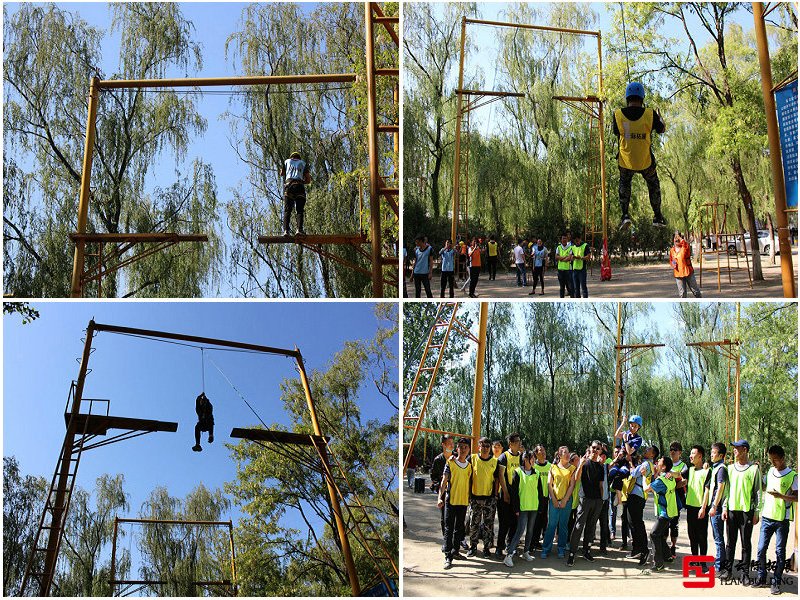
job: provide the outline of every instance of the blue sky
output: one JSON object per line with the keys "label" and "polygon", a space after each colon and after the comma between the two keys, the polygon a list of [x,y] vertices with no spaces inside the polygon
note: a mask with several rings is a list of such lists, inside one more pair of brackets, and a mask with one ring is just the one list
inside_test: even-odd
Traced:
{"label": "blue sky", "polygon": [[[321,303],[277,302],[167,302],[62,303],[34,301],[42,317],[25,326],[16,315],[4,317],[3,454],[16,456],[24,473],[51,478],[65,431],[63,412],[71,380],[76,379],[84,331],[91,317],[97,322],[219,338],[285,348],[300,347],[308,371],[329,369],[334,354],[349,340],[372,340],[378,326],[372,303],[358,302]],[[191,452],[196,417],[193,402],[202,389],[201,355],[198,349],[100,332],[95,340],[84,397],[111,399],[110,414],[178,422],[178,433],[154,433],[87,452],[81,461],[77,485],[91,490],[98,475],[124,473],[133,516],[149,492],[158,485],[166,485],[173,496],[183,497],[201,482],[212,490],[235,478],[235,466],[225,446],[232,428],[258,425],[258,420],[209,360],[213,360],[267,423],[288,424],[280,398],[280,381],[296,376],[293,359],[236,352],[206,351],[205,391],[214,404],[217,440],[209,446],[203,434],[203,453]],[[367,385],[358,396],[363,419],[389,420],[398,413]]]}
{"label": "blue sky", "polygon": [[[194,136],[186,156],[179,164],[171,153],[164,156],[149,173],[147,181],[150,191],[157,186],[167,186],[188,173],[193,161],[198,158],[213,167],[218,188],[218,199],[224,204],[233,198],[232,190],[242,181],[244,191],[248,189],[246,181],[247,169],[233,148],[229,122],[221,117],[227,110],[241,115],[241,105],[237,97],[219,93],[194,95],[197,111],[207,121],[207,131],[201,136]],[[177,68],[166,75],[173,77],[217,77],[242,75],[239,62],[225,57],[225,43],[228,36],[239,30],[241,14],[248,3],[229,2],[183,2],[180,7],[184,17],[192,22],[195,29],[193,38],[202,48],[203,69],[187,73]],[[105,31],[106,35],[101,44],[102,61],[98,66],[106,78],[118,72],[120,31],[110,32],[111,12],[106,2],[58,3],[62,9],[79,16],[91,25]],[[237,288],[224,279],[220,283],[220,297],[238,297]],[[230,244],[231,238],[223,212],[221,224],[224,242]],[[318,3],[302,3],[304,14],[310,14],[318,7]],[[18,9],[19,3],[5,3],[6,9],[11,15]],[[18,160],[20,164],[30,166],[30,161]],[[264,231],[264,235],[280,233]]]}

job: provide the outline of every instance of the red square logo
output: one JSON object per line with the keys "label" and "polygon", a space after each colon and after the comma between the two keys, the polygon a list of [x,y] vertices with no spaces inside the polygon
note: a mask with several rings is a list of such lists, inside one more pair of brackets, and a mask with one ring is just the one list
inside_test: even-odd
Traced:
{"label": "red square logo", "polygon": [[[686,588],[713,588],[715,584],[715,568],[714,564],[715,558],[712,556],[705,555],[701,556],[683,556],[682,569],[684,580],[682,585]],[[703,573],[703,565],[708,566],[708,573]],[[691,572],[695,577],[690,577]]]}

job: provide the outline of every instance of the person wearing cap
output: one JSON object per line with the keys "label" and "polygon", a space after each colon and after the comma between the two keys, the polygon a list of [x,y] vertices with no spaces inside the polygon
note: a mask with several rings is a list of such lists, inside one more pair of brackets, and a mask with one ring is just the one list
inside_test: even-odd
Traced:
{"label": "person wearing cap", "polygon": [[794,518],[794,511],[798,496],[797,472],[786,465],[784,449],[778,445],[773,445],[767,451],[772,466],[767,474],[766,489],[762,497],[762,504],[760,509],[762,520],[757,555],[758,568],[756,582],[757,587],[766,586],[766,554],[773,532],[776,537],[776,559],[775,568],[771,583],[771,594],[776,595],[781,593],[780,587],[786,558],[786,548],[790,525]]}
{"label": "person wearing cap", "polygon": [[709,505],[708,514],[716,550],[715,561],[715,570],[719,573],[725,560],[725,546],[724,535],[725,523],[722,518],[722,505],[727,492],[728,480],[728,471],[725,461],[727,449],[723,442],[714,442],[711,447],[710,455],[711,465],[711,478],[708,483],[709,489]]}
{"label": "person wearing cap", "polygon": [[472,454],[470,458],[473,472],[470,500],[470,510],[471,516],[469,526],[470,547],[466,557],[474,557],[477,553],[478,540],[483,540],[483,557],[489,557],[493,538],[493,530],[496,507],[496,496],[499,483],[499,474],[498,459],[491,454],[491,441],[485,437],[480,437],[478,444],[480,453]]}
{"label": "person wearing cap", "polygon": [[521,435],[515,432],[507,436],[508,450],[502,453],[498,460],[500,468],[500,496],[497,507],[499,526],[495,555],[496,559],[503,559],[503,553],[515,532],[517,525],[517,518],[512,509],[510,492],[509,488],[513,481],[513,476],[516,469],[521,463]]}
{"label": "person wearing cap", "polygon": [[621,423],[615,434],[614,438],[621,438],[625,449],[629,457],[636,453],[641,446],[642,442],[642,438],[639,432],[643,424],[642,416],[636,415],[631,415],[628,420],[628,431],[622,431],[625,422]]}
{"label": "person wearing cap", "polygon": [[647,185],[650,203],[653,211],[653,226],[664,227],[666,222],[661,212],[661,192],[655,158],[652,152],[651,141],[652,132],[664,133],[665,126],[656,110],[644,107],[645,90],[640,82],[630,82],[625,89],[627,107],[615,110],[611,129],[619,140],[618,157],[619,177],[619,199],[622,215],[620,229],[628,229],[632,224],[629,211],[632,178],[635,173],[641,173]]}
{"label": "person wearing cap", "polygon": [[[732,443],[734,450],[734,462],[728,467],[729,489],[723,504],[723,519],[726,523],[726,560],[720,572],[720,579],[732,579],[735,566],[740,566],[741,579],[744,584],[750,584],[751,539],[753,526],[759,522],[759,514],[757,510],[759,493],[761,484],[761,476],[759,466],[749,461],[749,443],[743,439]],[[741,539],[742,549],[742,559],[740,565],[734,565],[734,558],[738,535]]]}
{"label": "person wearing cap", "polygon": [[[708,545],[707,535],[708,531],[708,521],[707,508],[709,501],[709,482],[713,471],[705,464],[705,449],[699,445],[693,445],[690,454],[690,461],[691,465],[688,470],[685,490],[686,494],[685,502],[687,519],[687,530],[690,542],[692,556],[700,556],[707,555]],[[706,563],[702,561],[701,566],[703,573],[707,571]]]}
{"label": "person wearing cap", "polygon": [[459,555],[459,549],[465,534],[465,520],[469,499],[472,474],[472,465],[469,459],[469,452],[471,444],[469,438],[459,438],[457,445],[457,455],[452,457],[446,463],[439,492],[437,506],[444,509],[445,519],[444,547],[445,561],[444,568],[449,569],[452,565],[452,560]]}
{"label": "person wearing cap", "polygon": [[306,200],[306,194],[305,185],[312,183],[309,165],[303,161],[299,152],[293,152],[280,169],[280,175],[283,179],[284,185],[283,236],[290,236],[290,222],[292,210],[297,210],[297,226],[296,235],[305,235],[304,226],[304,211]]}

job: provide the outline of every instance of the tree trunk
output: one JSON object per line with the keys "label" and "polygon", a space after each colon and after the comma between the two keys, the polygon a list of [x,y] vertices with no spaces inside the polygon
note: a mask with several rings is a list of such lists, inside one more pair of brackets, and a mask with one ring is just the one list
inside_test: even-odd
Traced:
{"label": "tree trunk", "polygon": [[490,193],[489,196],[493,219],[494,219],[494,232],[499,240],[502,233],[501,227],[500,216],[496,198],[494,194]]}
{"label": "tree trunk", "polygon": [[[431,201],[434,219],[438,220],[441,213],[439,187],[439,180],[443,158],[443,150],[440,149],[437,153],[434,154],[434,164],[431,175]],[[441,132],[437,132],[437,146],[439,145],[441,137]],[[452,243],[456,243],[454,239]]]}
{"label": "tree trunk", "polygon": [[757,227],[752,200],[752,196],[748,188],[744,178],[739,157],[735,156],[731,158],[731,166],[733,171],[738,192],[746,213],[751,241],[751,252],[753,272],[753,281],[764,281],[761,263],[760,255],[757,249]]}
{"label": "tree trunk", "polygon": [[771,215],[771,213],[767,213],[766,221],[767,227],[769,234],[769,258],[772,265],[776,265],[775,255],[776,257],[776,252],[774,241],[775,239],[773,225],[773,221]]}

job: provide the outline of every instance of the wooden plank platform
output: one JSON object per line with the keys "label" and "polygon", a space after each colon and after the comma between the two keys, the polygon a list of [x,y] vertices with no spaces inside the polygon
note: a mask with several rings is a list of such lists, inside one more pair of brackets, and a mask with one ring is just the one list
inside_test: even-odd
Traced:
{"label": "wooden plank platform", "polygon": [[[321,442],[323,438],[319,436],[311,436],[311,434],[302,434],[279,431],[273,431],[261,429],[239,428],[234,428],[231,432],[231,437],[258,441],[273,442],[277,443],[312,446],[311,437]],[[327,443],[331,438],[325,437],[323,442]]]}
{"label": "wooden plank platform", "polygon": [[314,235],[280,236],[258,236],[258,242],[263,244],[288,243],[300,243],[312,245],[315,244],[368,244],[367,236],[359,233],[354,235]]}
{"label": "wooden plank platform", "polygon": [[[134,418],[99,415],[89,415],[80,413],[75,416],[76,431],[80,433],[86,428],[86,433],[94,435],[106,435],[109,429],[113,429],[154,432],[176,432],[178,427],[178,423]],[[71,413],[64,413],[65,425],[69,424]]]}

